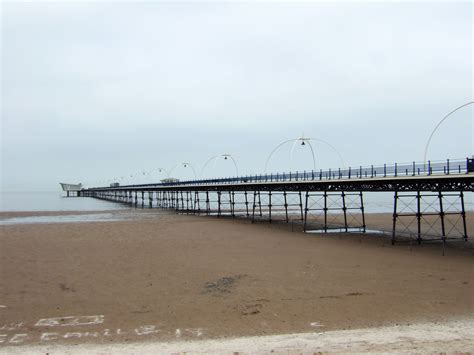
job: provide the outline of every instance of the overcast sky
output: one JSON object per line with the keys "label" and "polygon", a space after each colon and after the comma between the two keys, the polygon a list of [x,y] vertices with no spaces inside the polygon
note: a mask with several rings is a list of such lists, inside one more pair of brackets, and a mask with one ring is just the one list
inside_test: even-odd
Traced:
{"label": "overcast sky", "polygon": [[[431,131],[444,115],[456,107],[473,99],[472,2],[334,2],[233,3],[195,2],[53,2],[49,3],[1,2],[1,46],[2,189],[59,189],[58,181],[94,183],[163,167],[169,169],[182,162],[190,162],[199,176],[204,164],[210,157],[226,153],[233,155],[242,174],[263,172],[267,156],[280,142],[305,135],[329,142],[340,152],[346,165],[368,165],[382,163],[422,161],[424,148]],[[431,159],[464,158],[473,154],[473,110],[471,105],[459,111],[443,124],[434,137],[427,156]],[[269,163],[269,170],[312,169],[312,163],[308,148],[298,146],[290,160],[291,143],[276,151]],[[337,154],[325,144],[314,142],[317,168],[334,168],[340,165]],[[235,170],[230,160],[216,159],[204,169],[204,176],[231,176]],[[171,174],[182,179],[192,177],[191,169],[177,166]],[[156,173],[154,180],[164,177]]]}

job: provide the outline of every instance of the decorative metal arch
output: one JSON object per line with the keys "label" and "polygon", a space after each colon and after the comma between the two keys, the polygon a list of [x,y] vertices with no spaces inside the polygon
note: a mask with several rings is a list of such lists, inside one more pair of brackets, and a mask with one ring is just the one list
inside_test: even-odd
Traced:
{"label": "decorative metal arch", "polygon": [[345,165],[342,156],[338,150],[332,145],[326,141],[321,139],[315,138],[311,138],[302,136],[298,138],[284,141],[277,145],[272,151],[268,157],[265,163],[264,172],[267,172],[267,167],[269,161],[273,155],[279,148],[288,143],[293,142],[291,153],[291,157],[292,159],[295,147],[298,142],[301,142],[301,145],[306,145],[307,143],[310,148],[312,156],[313,164],[313,170],[316,170],[315,155],[314,150],[310,142],[313,141],[322,143],[330,147],[334,151],[335,151],[339,158],[341,163],[341,168]]}
{"label": "decorative metal arch", "polygon": [[174,170],[176,168],[181,165],[182,166],[185,168],[189,166],[192,169],[195,179],[197,179],[197,176],[196,171],[192,164],[191,164],[187,162],[183,162],[175,165],[169,170],[169,176],[171,176],[171,174]]}
{"label": "decorative metal arch", "polygon": [[441,125],[444,121],[457,111],[464,107],[465,107],[469,105],[474,104],[474,101],[471,101],[459,106],[450,112],[441,119],[435,127],[431,133],[426,144],[424,152],[424,157],[423,161],[425,166],[426,166],[427,160],[427,154],[429,146],[434,135],[437,130]]}
{"label": "decorative metal arch", "polygon": [[208,164],[212,161],[215,161],[216,163],[216,159],[223,157],[225,161],[226,160],[230,158],[233,163],[234,167],[235,167],[236,175],[237,177],[239,174],[238,169],[236,161],[232,155],[230,154],[220,154],[222,155],[217,155],[212,157],[207,160],[203,167],[201,171],[201,177],[203,176],[204,170]]}

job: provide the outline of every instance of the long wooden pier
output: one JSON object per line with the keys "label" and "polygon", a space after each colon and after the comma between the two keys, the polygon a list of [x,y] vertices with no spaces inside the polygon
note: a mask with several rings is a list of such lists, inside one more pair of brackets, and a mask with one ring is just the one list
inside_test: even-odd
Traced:
{"label": "long wooden pier", "polygon": [[474,192],[474,159],[453,161],[448,160],[434,164],[430,162],[424,163],[398,164],[321,171],[251,175],[229,178],[184,181],[150,184],[89,188],[82,191],[82,195],[105,200],[152,208],[172,209],[180,213],[186,213],[250,218],[253,222],[260,220],[303,223],[303,230],[317,229],[327,232],[333,230],[366,232],[364,192],[393,191],[393,222],[391,234],[392,243],[408,239],[415,239],[419,243],[430,240],[468,239],[465,203],[465,193]]}

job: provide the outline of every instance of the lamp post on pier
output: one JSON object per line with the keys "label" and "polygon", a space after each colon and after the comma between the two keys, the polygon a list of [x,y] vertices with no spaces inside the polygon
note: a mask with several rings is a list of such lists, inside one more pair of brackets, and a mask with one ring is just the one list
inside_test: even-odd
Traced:
{"label": "lamp post on pier", "polygon": [[[431,133],[429,137],[425,147],[424,154],[423,162],[425,171],[426,171],[427,159],[428,149],[432,139],[434,135],[443,122],[447,120],[450,116],[462,108],[463,108],[469,105],[474,104],[474,101],[471,101],[459,106],[450,112],[441,119],[435,127]],[[428,173],[430,173],[429,170]]]}
{"label": "lamp post on pier", "polygon": [[231,160],[233,164],[235,169],[236,175],[237,177],[239,174],[238,168],[237,166],[236,159],[230,154],[221,154],[212,157],[207,160],[203,167],[201,171],[201,179],[203,176],[204,170],[208,165],[210,163],[213,161],[214,161],[214,167],[220,157],[224,159],[222,160]]}
{"label": "lamp post on pier", "polygon": [[156,171],[159,173],[164,173],[166,174],[166,178],[169,178],[169,172],[165,169],[160,167],[151,170],[147,172],[143,172],[142,174],[151,178],[153,173]]}
{"label": "lamp post on pier", "polygon": [[183,163],[179,163],[172,167],[169,172],[169,177],[171,177],[171,173],[179,166],[181,166],[185,168],[189,168],[188,167],[192,169],[194,176],[195,179],[197,179],[197,176],[196,171],[192,164],[191,164],[188,162],[181,162]]}
{"label": "lamp post on pier", "polygon": [[341,164],[341,167],[344,167],[344,162],[342,156],[338,150],[332,145],[326,141],[321,139],[315,138],[305,137],[303,136],[293,139],[286,140],[277,145],[272,151],[269,155],[265,163],[264,171],[267,172],[267,167],[270,160],[276,151],[283,146],[287,144],[292,142],[293,144],[291,149],[290,158],[292,160],[295,148],[298,143],[302,146],[309,146],[312,157],[313,166],[313,170],[316,170],[316,164],[315,153],[311,142],[317,142],[325,144],[329,147],[337,154]]}

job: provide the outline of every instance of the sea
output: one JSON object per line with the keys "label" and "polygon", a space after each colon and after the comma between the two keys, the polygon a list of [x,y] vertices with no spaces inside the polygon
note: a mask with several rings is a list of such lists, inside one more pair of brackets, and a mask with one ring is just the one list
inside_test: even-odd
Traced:
{"label": "sea", "polygon": [[[112,203],[105,201],[92,198],[78,197],[68,197],[61,191],[0,191],[0,225],[47,223],[93,222],[98,222],[113,221],[134,218],[134,214],[130,207],[122,204]],[[53,212],[42,215],[21,215],[15,216],[5,215],[1,216],[1,212]],[[67,212],[67,214],[54,214],[54,212]],[[126,213],[113,213],[120,211]]]}
{"label": "sea", "polygon": [[125,208],[124,205],[96,199],[83,197],[68,197],[61,191],[0,191],[0,212],[13,212],[36,211],[91,211],[114,210]]}
{"label": "sea", "polygon": [[[0,191],[0,212],[35,212],[74,211],[81,212],[76,214],[72,213],[54,215],[50,213],[40,216],[14,216],[0,215],[0,225],[12,224],[35,223],[56,223],[75,222],[108,221],[138,216],[142,208],[135,208],[125,204],[100,200],[88,197],[66,197],[65,193],[61,191]],[[366,213],[393,213],[393,192],[366,192],[364,195],[364,206]],[[465,193],[465,208],[469,211],[474,211],[473,197],[474,193]],[[436,198],[431,196],[431,203],[436,203]],[[413,198],[411,209],[416,208],[413,204],[415,201]],[[352,197],[355,202],[357,206],[357,197]],[[427,202],[426,197],[423,201]],[[159,209],[155,209],[159,213]]]}

